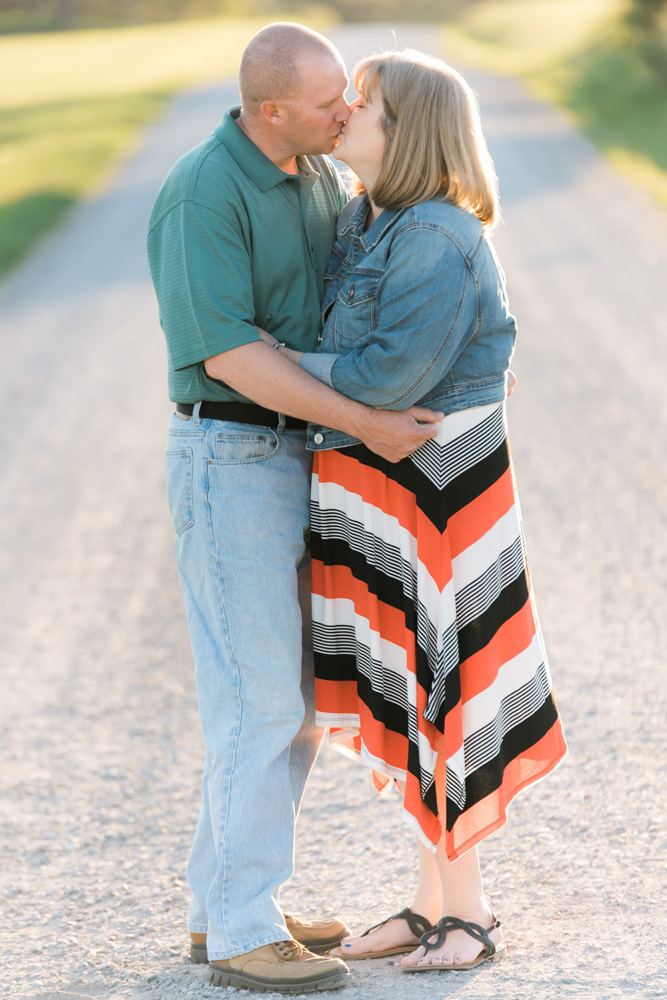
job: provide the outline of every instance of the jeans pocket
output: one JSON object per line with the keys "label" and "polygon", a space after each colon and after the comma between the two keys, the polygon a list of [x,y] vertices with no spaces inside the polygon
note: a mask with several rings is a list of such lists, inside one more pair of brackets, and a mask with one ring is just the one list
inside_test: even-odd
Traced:
{"label": "jeans pocket", "polygon": [[167,489],[168,502],[174,528],[179,537],[194,524],[193,483],[193,451],[189,449],[173,450],[168,450],[166,455]]}
{"label": "jeans pocket", "polygon": [[274,430],[267,428],[254,428],[248,431],[237,431],[217,434],[215,440],[215,457],[216,463],[229,464],[238,464],[261,461],[268,458],[276,452],[280,446],[279,436]]}

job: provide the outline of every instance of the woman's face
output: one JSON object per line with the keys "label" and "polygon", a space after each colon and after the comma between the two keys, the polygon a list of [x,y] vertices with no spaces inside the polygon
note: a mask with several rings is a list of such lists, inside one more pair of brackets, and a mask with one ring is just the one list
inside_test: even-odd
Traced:
{"label": "woman's face", "polygon": [[379,121],[384,111],[379,85],[376,84],[366,98],[362,94],[351,106],[351,112],[338,137],[339,143],[333,155],[348,165],[362,181],[368,190],[372,187],[380,171],[386,144],[386,137]]}

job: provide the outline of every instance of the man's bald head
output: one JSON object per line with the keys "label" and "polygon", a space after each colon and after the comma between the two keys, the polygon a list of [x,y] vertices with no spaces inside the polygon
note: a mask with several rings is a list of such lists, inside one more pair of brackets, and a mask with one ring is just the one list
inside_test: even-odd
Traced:
{"label": "man's bald head", "polygon": [[276,22],[261,29],[250,41],[243,55],[239,72],[239,86],[243,108],[251,113],[256,112],[264,101],[272,100],[277,101],[288,100],[298,95],[301,87],[301,67],[308,62],[334,60],[342,65],[341,57],[335,47],[322,35],[302,25],[290,22]]}

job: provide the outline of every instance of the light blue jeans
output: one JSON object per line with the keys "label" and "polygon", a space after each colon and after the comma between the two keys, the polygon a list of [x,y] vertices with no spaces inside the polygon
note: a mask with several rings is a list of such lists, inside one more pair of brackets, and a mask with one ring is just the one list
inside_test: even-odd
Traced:
{"label": "light blue jeans", "polygon": [[209,958],[225,959],[289,937],[278,901],[279,887],[293,874],[295,822],[304,788],[321,742],[322,731],[315,728],[310,621],[310,582],[308,536],[311,456],[305,450],[305,431],[284,429],[284,417],[276,429],[200,418],[198,403],[191,418],[171,417],[167,450],[168,499],[177,539],[177,557],[195,663],[196,686],[205,751],[202,803],[187,870],[191,896],[189,930],[206,934]]}

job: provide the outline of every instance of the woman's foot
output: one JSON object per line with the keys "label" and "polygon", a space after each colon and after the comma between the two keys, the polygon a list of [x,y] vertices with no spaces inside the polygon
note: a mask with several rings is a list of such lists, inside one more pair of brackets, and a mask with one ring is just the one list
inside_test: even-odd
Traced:
{"label": "woman's foot", "polygon": [[[452,967],[468,965],[485,952],[485,946],[465,931],[459,928],[448,930],[443,944],[439,947],[428,951],[422,946],[403,958],[401,962],[402,967],[432,965],[437,966]],[[486,931],[493,944],[498,948],[504,936],[499,926],[495,926],[496,922],[489,909],[471,914],[455,915],[468,922],[478,924]],[[432,940],[436,940],[434,934]]]}
{"label": "woman's foot", "polygon": [[344,938],[339,947],[330,953],[335,956],[350,959],[357,957],[370,957],[376,954],[380,957],[389,954],[394,954],[412,949],[418,942],[421,935],[429,926],[429,922],[414,911],[401,911],[407,913],[413,926],[412,929],[406,918],[396,915],[363,935]]}

